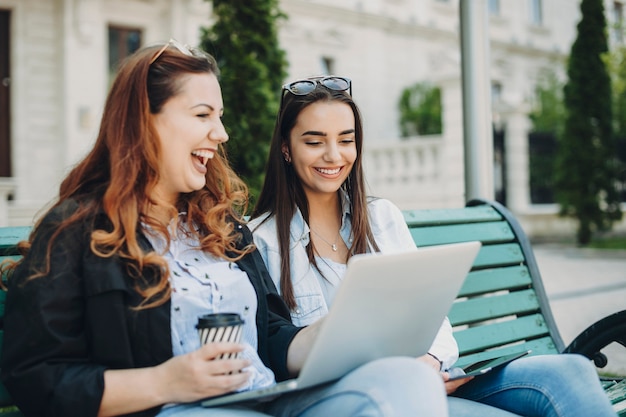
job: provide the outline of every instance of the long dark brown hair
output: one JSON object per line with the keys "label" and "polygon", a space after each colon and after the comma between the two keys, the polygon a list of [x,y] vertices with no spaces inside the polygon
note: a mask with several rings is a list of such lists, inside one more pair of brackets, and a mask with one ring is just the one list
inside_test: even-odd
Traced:
{"label": "long dark brown hair", "polygon": [[[265,179],[262,190],[250,218],[255,218],[267,213],[276,218],[277,232],[281,262],[280,290],[283,298],[290,309],[294,309],[297,305],[295,300],[290,268],[290,223],[297,209],[299,209],[305,221],[309,222],[309,205],[301,182],[292,165],[284,160],[282,150],[284,145],[289,148],[291,132],[300,113],[308,106],[319,101],[348,103],[354,113],[355,123],[355,140],[357,156],[351,171],[341,187],[348,195],[351,208],[352,236],[353,242],[347,257],[346,261],[353,255],[367,252],[370,244],[375,251],[379,251],[372,232],[368,216],[365,183],[362,164],[363,127],[360,111],[350,95],[344,91],[333,91],[319,84],[311,93],[304,95],[294,95],[285,91],[281,107],[279,111],[270,147]],[[312,239],[306,248],[310,263],[317,267]]]}
{"label": "long dark brown hair", "polygon": [[[214,57],[197,50],[182,51],[170,44],[144,48],[127,58],[121,66],[107,98],[97,139],[90,153],[73,168],[61,184],[58,201],[52,206],[51,210],[70,200],[77,201],[78,209],[60,224],[48,243],[45,263],[46,269],[28,277],[32,279],[45,275],[49,272],[51,249],[55,240],[64,229],[102,213],[106,215],[108,227],[93,230],[91,234],[91,250],[100,257],[118,256],[126,263],[127,269],[137,280],[136,290],[143,296],[145,308],[160,305],[169,298],[170,288],[168,282],[169,271],[166,260],[154,252],[145,253],[140,247],[137,230],[140,222],[150,225],[169,241],[170,237],[165,225],[146,214],[151,204],[165,205],[165,201],[155,201],[150,197],[159,179],[160,143],[153,122],[154,115],[159,113],[166,102],[180,92],[184,76],[190,74],[213,74],[219,77],[219,70]],[[186,212],[185,221],[197,226],[188,228],[198,236],[203,249],[217,256],[230,260],[238,259],[253,248],[237,249],[238,235],[233,232],[232,220],[240,220],[248,200],[247,188],[229,166],[222,145],[207,167],[206,184],[201,190],[181,194],[175,206],[166,205],[169,214],[175,219],[178,212]],[[157,280],[151,286],[140,285],[142,271],[147,269],[159,271]],[[28,241],[19,243],[21,254],[26,255],[38,230],[41,220],[35,226]],[[14,263],[8,269],[16,268]]]}

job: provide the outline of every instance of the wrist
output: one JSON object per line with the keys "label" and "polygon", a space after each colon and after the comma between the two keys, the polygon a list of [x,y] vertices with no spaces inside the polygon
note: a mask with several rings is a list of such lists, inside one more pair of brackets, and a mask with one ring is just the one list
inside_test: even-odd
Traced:
{"label": "wrist", "polygon": [[434,359],[439,365],[439,370],[443,369],[442,368],[443,362],[435,355],[429,352],[427,352],[427,355]]}

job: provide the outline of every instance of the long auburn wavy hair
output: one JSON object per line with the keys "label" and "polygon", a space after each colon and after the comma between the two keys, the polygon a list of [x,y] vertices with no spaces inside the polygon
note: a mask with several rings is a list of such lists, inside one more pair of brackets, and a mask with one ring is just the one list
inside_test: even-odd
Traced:
{"label": "long auburn wavy hair", "polygon": [[[162,234],[169,242],[170,238],[167,228],[146,212],[154,204],[165,205],[164,201],[156,201],[150,197],[158,181],[161,150],[156,129],[153,124],[153,116],[161,111],[164,104],[180,91],[184,75],[208,73],[219,77],[219,70],[214,57],[199,50],[182,51],[169,44],[143,48],[126,59],[120,68],[106,100],[98,136],[93,148],[86,157],[75,166],[61,183],[58,200],[49,211],[69,200],[77,201],[78,209],[60,224],[48,242],[45,263],[47,269],[31,275],[30,280],[49,274],[51,249],[63,229],[105,213],[109,224],[106,229],[94,229],[91,233],[90,249],[100,257],[119,257],[125,263],[127,272],[136,279],[135,288],[143,299],[140,309],[162,305],[170,296],[168,263],[158,253],[143,251],[138,242],[138,227],[142,222]],[[248,191],[246,186],[230,167],[222,145],[207,167],[206,184],[201,190],[181,194],[175,206],[166,207],[172,218],[176,218],[179,212],[186,212],[185,221],[196,226],[188,228],[199,238],[203,250],[230,261],[235,261],[253,249],[253,245],[238,249],[239,234],[234,233],[233,221],[241,221],[248,202]],[[22,256],[28,253],[41,221],[39,220],[27,241],[18,244]],[[152,285],[146,286],[141,272],[148,270],[157,271],[158,277]],[[17,266],[19,261],[3,268],[9,272]]]}
{"label": "long auburn wavy hair", "polygon": [[[295,309],[297,305],[295,300],[290,267],[290,225],[295,212],[299,209],[305,221],[309,223],[309,205],[301,182],[292,165],[284,160],[282,150],[284,145],[290,150],[290,136],[299,115],[306,107],[318,101],[339,102],[348,104],[354,113],[355,123],[355,142],[358,156],[349,175],[340,188],[347,193],[351,207],[351,216],[353,244],[349,251],[347,259],[356,254],[368,252],[371,248],[375,251],[379,251],[370,226],[367,208],[367,198],[362,163],[363,129],[360,111],[348,92],[331,90],[318,83],[316,87],[311,93],[304,95],[294,95],[285,91],[282,103],[278,113],[269,153],[264,184],[251,216],[253,219],[269,212],[266,220],[273,216],[276,218],[281,266],[280,289],[282,297],[290,309]],[[310,263],[316,267],[314,243],[310,239],[306,249]]]}

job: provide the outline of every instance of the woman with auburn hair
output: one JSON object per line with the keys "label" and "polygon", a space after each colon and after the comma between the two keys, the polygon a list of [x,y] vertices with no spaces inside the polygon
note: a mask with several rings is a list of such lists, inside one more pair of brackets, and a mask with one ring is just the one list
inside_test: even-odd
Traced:
{"label": "woman with auburn hair", "polygon": [[[386,358],[363,365],[334,382],[261,402],[218,408],[202,408],[199,400],[232,392],[269,386],[298,372],[316,333],[316,325],[301,329],[290,322],[289,311],[276,291],[242,218],[247,201],[247,189],[229,166],[221,147],[229,138],[220,119],[224,110],[216,62],[209,54],[171,42],[141,49],[126,60],[113,83],[103,113],[99,134],[91,152],[71,170],[61,185],[58,199],[19,246],[24,258],[0,272],[9,272],[1,377],[15,402],[26,416],[200,416],[223,417],[283,416],[288,417],[357,416],[370,417],[447,416],[445,391],[439,378],[426,366],[408,358]],[[245,321],[241,343],[201,343],[195,326],[200,315],[214,312],[238,313]]]}
{"label": "woman with auburn hair", "polygon": [[[400,210],[387,199],[367,198],[362,164],[363,132],[360,113],[351,95],[352,82],[346,77],[327,76],[306,78],[285,84],[270,149],[265,182],[249,223],[256,244],[276,285],[290,310],[292,321],[299,326],[312,325],[325,316],[346,270],[347,261],[353,255],[374,252],[395,252],[417,250]],[[458,357],[458,349],[450,323],[446,317],[428,353],[418,359],[440,373],[448,394],[449,413],[451,417],[510,417],[518,415],[538,417],[602,417],[615,415],[591,363],[580,355],[547,355],[522,358],[479,377],[451,380],[449,371]]]}

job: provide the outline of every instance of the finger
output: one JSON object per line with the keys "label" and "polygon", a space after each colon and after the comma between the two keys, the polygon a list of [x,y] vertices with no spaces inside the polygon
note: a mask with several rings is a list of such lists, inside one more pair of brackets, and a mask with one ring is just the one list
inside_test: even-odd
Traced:
{"label": "finger", "polygon": [[211,375],[219,375],[239,373],[244,372],[245,368],[249,367],[251,365],[251,361],[247,359],[223,359],[219,360],[212,360],[206,361],[205,365],[207,373]]}
{"label": "finger", "polygon": [[228,355],[228,357],[235,357],[237,353],[242,352],[245,348],[244,344],[225,342],[216,342],[214,343],[208,343],[204,345],[199,349],[200,353],[204,359],[210,359],[208,360],[219,358]]}
{"label": "finger", "polygon": [[226,375],[212,376],[201,390],[203,393],[203,397],[213,397],[211,396],[221,395],[238,390],[246,386],[251,376],[250,372],[244,371],[245,372]]}

